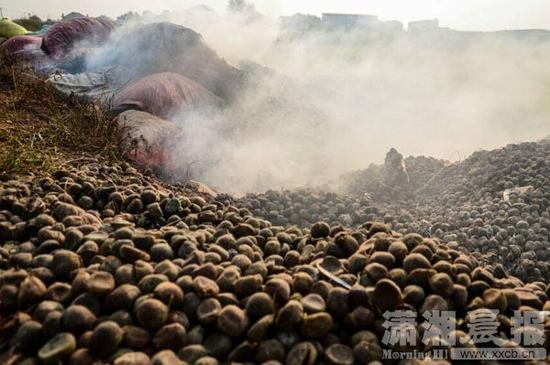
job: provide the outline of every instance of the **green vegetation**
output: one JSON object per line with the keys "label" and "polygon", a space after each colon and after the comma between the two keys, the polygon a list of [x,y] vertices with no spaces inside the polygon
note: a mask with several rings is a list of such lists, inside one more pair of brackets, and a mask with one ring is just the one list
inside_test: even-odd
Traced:
{"label": "green vegetation", "polygon": [[22,26],[28,30],[28,31],[33,32],[39,31],[42,27],[46,25],[50,25],[54,23],[54,20],[51,19],[43,20],[39,17],[35,15],[30,15],[29,13],[28,17],[24,18],[13,19],[13,22]]}

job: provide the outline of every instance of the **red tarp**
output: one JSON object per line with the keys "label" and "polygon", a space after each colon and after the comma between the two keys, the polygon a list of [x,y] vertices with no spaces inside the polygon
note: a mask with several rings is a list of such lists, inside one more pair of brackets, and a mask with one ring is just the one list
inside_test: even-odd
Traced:
{"label": "red tarp", "polygon": [[42,38],[37,36],[29,36],[23,35],[13,37],[1,44],[0,48],[2,53],[6,58],[7,62],[12,62],[27,61],[31,60],[38,54],[42,53],[40,49]]}
{"label": "red tarp", "polygon": [[179,112],[191,111],[197,108],[212,107],[221,106],[222,100],[197,83],[181,75],[167,72],[151,75],[137,81],[124,88],[115,98],[113,102],[113,111],[118,112],[130,109],[144,111],[162,118],[169,118]]}
{"label": "red tarp", "polygon": [[48,31],[44,36],[42,44],[42,49],[48,54],[55,58],[63,57],[66,53],[72,50],[78,42],[85,41],[89,44],[100,44],[107,41],[114,26],[112,22],[102,19],[84,17],[61,21],[51,26]]}
{"label": "red tarp", "polygon": [[171,165],[170,160],[170,154],[172,143],[174,143],[181,131],[174,123],[164,120],[145,112],[129,110],[118,115],[115,120],[120,130],[121,144],[123,150],[128,158],[141,167],[167,171]]}

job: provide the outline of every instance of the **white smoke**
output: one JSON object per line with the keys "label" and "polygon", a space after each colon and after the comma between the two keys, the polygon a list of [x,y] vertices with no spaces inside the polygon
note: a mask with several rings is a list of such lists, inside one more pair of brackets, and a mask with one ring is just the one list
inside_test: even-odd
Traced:
{"label": "white smoke", "polygon": [[[550,40],[533,42],[511,36],[472,34],[470,40],[447,42],[456,35],[444,31],[422,38],[405,34],[392,41],[373,40],[362,45],[358,40],[363,34],[348,34],[339,40],[333,34],[315,33],[293,42],[277,42],[278,26],[266,19],[245,26],[235,20],[219,17],[216,22],[192,24],[219,53],[235,64],[241,59],[249,59],[275,69],[281,76],[265,79],[242,95],[239,103],[214,122],[203,121],[182,124],[188,131],[189,139],[178,153],[185,154],[185,148],[195,152],[196,159],[210,161],[198,177],[224,191],[241,192],[319,183],[350,170],[366,167],[370,162],[380,162],[391,147],[395,147],[405,155],[427,155],[445,159],[464,157],[478,149],[497,148],[509,143],[538,139],[550,132],[548,101],[550,73],[546,65],[550,55]],[[235,137],[225,131],[245,125]]]}
{"label": "white smoke", "polygon": [[478,149],[493,149],[509,143],[538,139],[550,134],[549,80],[550,36],[544,32],[531,37],[523,33],[457,33],[447,30],[434,30],[425,34],[402,33],[394,37],[370,36],[360,29],[346,32],[312,32],[290,41],[282,37],[278,21],[265,17],[246,19],[234,15],[222,16],[203,8],[195,8],[191,11],[164,14],[160,19],[175,22],[201,33],[207,44],[230,63],[237,66],[243,60],[250,60],[271,69],[252,72],[249,86],[238,91],[237,101],[221,112],[182,114],[173,119],[183,130],[185,135],[174,151],[174,158],[193,173],[193,177],[223,191],[237,193],[311,184],[317,185],[348,171],[366,167],[369,163],[382,161],[386,152],[393,146],[405,155],[427,155],[445,159],[464,157]]}

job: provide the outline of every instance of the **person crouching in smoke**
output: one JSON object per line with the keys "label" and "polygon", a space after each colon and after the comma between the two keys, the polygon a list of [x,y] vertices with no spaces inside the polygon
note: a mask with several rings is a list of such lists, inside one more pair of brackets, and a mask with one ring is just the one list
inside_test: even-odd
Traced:
{"label": "person crouching in smoke", "polygon": [[410,181],[403,155],[398,152],[395,148],[391,148],[389,152],[386,155],[384,163],[384,182],[388,188],[392,193],[397,192],[408,193]]}

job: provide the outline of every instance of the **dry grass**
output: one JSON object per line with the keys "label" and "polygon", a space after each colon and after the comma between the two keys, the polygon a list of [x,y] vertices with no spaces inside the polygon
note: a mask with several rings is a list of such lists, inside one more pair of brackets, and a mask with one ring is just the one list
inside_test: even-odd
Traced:
{"label": "dry grass", "polygon": [[76,100],[69,100],[57,94],[53,87],[30,73],[9,66],[0,66],[0,178],[5,178],[13,174],[32,172],[39,174],[46,173],[67,161],[90,157],[102,159],[106,162],[119,160],[121,155],[117,145],[116,128],[105,111],[93,105],[83,104]]}

